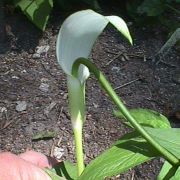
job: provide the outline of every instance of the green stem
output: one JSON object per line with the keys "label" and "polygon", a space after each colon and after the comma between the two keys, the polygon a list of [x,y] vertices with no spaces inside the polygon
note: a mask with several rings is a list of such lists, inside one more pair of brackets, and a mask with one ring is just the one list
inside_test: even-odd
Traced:
{"label": "green stem", "polygon": [[82,138],[82,126],[80,130],[80,128],[75,128],[73,129],[74,133],[75,144],[76,148],[76,156],[77,160],[78,176],[79,176],[81,175],[84,169],[84,163],[83,156],[83,152],[82,141],[83,143]]}
{"label": "green stem", "polygon": [[78,77],[78,71],[80,64],[82,64],[88,67],[89,71],[93,73],[100,83],[101,85],[105,90],[107,94],[111,97],[113,101],[118,107],[122,113],[126,118],[133,126],[146,140],[148,142],[162,155],[164,156],[164,158],[172,164],[176,166],[180,163],[178,159],[172,154],[163,147],[150,136],[145,130],[131,115],[128,110],[122,102],[111,86],[109,82],[108,82],[103,74],[93,63],[88,60],[84,58],[79,58],[74,62],[72,70],[72,75],[76,77]]}
{"label": "green stem", "polygon": [[72,76],[68,76],[67,79],[68,92],[69,100],[69,106],[71,118],[73,133],[74,131],[74,136],[76,151],[76,155],[78,172],[78,176],[80,176],[84,169],[83,150],[82,146],[83,148],[82,142],[83,144],[82,137],[82,131],[83,123],[85,120],[85,95],[84,91],[85,87],[85,84],[81,84],[78,79]]}
{"label": "green stem", "polygon": [[168,4],[166,4],[166,8],[167,7],[172,10],[178,14],[180,14],[180,11],[172,6]]}

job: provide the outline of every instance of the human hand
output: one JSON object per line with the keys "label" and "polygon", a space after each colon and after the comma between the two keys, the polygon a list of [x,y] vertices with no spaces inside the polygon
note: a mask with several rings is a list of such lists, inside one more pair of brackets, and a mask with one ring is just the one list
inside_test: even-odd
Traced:
{"label": "human hand", "polygon": [[24,153],[19,155],[16,155],[8,152],[0,153],[0,180],[51,180],[50,176],[41,169],[44,168],[50,168],[57,163],[58,163],[55,159],[49,158],[42,154],[34,151],[28,151]]}

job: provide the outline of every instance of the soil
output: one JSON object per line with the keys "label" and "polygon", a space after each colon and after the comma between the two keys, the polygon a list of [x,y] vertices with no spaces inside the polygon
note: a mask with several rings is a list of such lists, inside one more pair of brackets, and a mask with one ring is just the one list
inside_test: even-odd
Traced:
{"label": "soil", "polygon": [[[59,13],[51,19],[46,31],[42,33],[35,27],[23,16],[15,12],[13,15],[9,14],[3,20],[6,30],[1,33],[0,50],[0,136],[0,151],[10,151],[14,153],[21,153],[28,149],[32,149],[43,153],[47,155],[58,157],[62,160],[68,159],[74,162],[74,145],[70,119],[68,111],[67,97],[66,76],[60,68],[57,62],[55,52],[55,44],[59,28],[65,16]],[[180,109],[180,57],[177,50],[174,47],[171,52],[158,63],[152,59],[166,41],[167,37],[164,33],[162,28],[158,27],[152,28],[141,27],[136,27],[134,23],[128,22],[130,31],[134,40],[134,46],[128,45],[115,29],[108,25],[94,46],[91,56],[92,59],[108,78],[117,92],[124,102],[130,108],[135,108],[139,107],[153,109],[169,117],[173,127],[180,127],[180,120],[177,115]],[[87,163],[110,146],[113,142],[117,140],[130,130],[111,114],[114,106],[106,95],[100,88],[95,78],[92,75],[87,82],[87,119],[84,126],[84,137],[85,161]],[[156,159],[132,169],[120,176],[114,177],[114,179],[136,179],[140,180],[149,179],[155,179],[159,172],[163,162],[163,159]],[[52,139],[32,141],[32,136],[44,131],[52,131],[57,133],[55,138]],[[34,56],[38,46],[45,46],[50,47],[47,53],[43,54],[39,57]],[[22,110],[17,110],[17,103],[25,100],[26,107]],[[42,83],[46,87],[42,90]],[[60,153],[55,152],[58,149]]]}

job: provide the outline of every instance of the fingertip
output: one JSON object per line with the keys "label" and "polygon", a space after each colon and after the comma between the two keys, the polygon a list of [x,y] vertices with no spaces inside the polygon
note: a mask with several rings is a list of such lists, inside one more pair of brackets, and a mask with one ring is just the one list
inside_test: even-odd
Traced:
{"label": "fingertip", "polygon": [[44,154],[37,152],[36,152],[32,150],[30,150],[26,151],[26,152],[19,155],[19,157],[20,157],[25,160],[34,164],[40,167],[41,168],[50,168],[54,165],[58,163],[58,161],[53,158],[45,156]]}

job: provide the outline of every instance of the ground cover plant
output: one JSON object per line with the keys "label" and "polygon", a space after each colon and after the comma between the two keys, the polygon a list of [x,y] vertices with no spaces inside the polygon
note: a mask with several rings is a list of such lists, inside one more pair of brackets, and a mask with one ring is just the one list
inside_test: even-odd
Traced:
{"label": "ground cover plant", "polygon": [[[128,0],[124,1],[116,1],[117,5],[117,10],[118,8],[120,13],[125,12],[130,17],[138,24],[142,25],[146,25],[150,24],[151,25],[155,23],[160,23],[168,29],[168,32],[172,32],[176,30],[179,26],[178,15],[179,17],[180,12],[178,9],[180,1],[178,0],[152,0],[154,1],[146,0]],[[4,3],[11,3],[15,7],[20,9],[23,13],[31,21],[40,29],[44,31],[48,22],[51,12],[54,7],[58,7],[59,11],[66,11],[79,9],[79,7],[86,7],[92,8],[97,11],[101,11],[103,4],[108,3],[108,1],[88,0],[32,0],[9,0]],[[171,14],[171,16],[168,15]]]}
{"label": "ground cover plant", "polygon": [[[179,165],[180,151],[180,141],[179,137],[180,131],[176,128],[171,128],[170,124],[167,118],[158,112],[146,109],[132,109],[128,110],[124,105],[102,73],[88,58],[92,47],[95,41],[107,24],[110,23],[118,29],[128,41],[132,44],[132,40],[125,22],[120,18],[116,16],[103,16],[90,10],[84,10],[76,13],[67,18],[61,27],[57,42],[57,56],[59,64],[67,75],[67,80],[69,96],[69,103],[72,126],[74,133],[76,151],[77,165],[75,166],[68,162],[60,163],[58,166],[51,170],[46,170],[53,179],[59,178],[72,179],[103,179],[126,171],[130,168],[156,157],[163,157],[166,161],[157,179],[179,179],[180,173]],[[85,167],[83,159],[82,138],[82,130],[85,119],[85,80],[89,77],[90,73],[93,73],[100,83],[102,87],[110,97],[118,109],[114,111],[114,115],[120,118],[124,123],[132,128],[132,132],[125,135],[110,148],[96,158]]]}
{"label": "ground cover plant", "polygon": [[132,1],[130,0],[126,2],[126,9],[129,16],[138,24],[142,26],[143,25],[147,25],[152,26],[156,24],[163,25],[168,33],[173,33],[180,25],[178,20],[179,14],[180,16],[179,5],[180,1],[178,0],[152,0],[154,1],[146,0],[138,0]]}
{"label": "ground cover plant", "polygon": [[88,5],[97,9],[99,8],[98,2],[95,0],[87,0],[89,1],[83,0],[42,0],[9,0],[9,1],[5,3],[11,3],[14,7],[18,8],[26,15],[28,19],[34,23],[38,28],[44,31],[46,27],[48,20],[50,16],[51,11],[54,6],[59,5],[60,8],[66,10],[70,9],[72,7],[77,4],[83,3]]}

